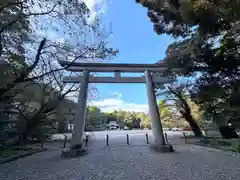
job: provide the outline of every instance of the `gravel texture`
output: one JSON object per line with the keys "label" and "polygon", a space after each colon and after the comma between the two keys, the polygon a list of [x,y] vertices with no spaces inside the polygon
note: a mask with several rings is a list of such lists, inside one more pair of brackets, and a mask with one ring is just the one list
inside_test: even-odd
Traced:
{"label": "gravel texture", "polygon": [[132,142],[129,146],[124,143],[125,136],[119,136],[111,139],[115,141],[106,148],[104,139],[98,139],[98,134],[91,144],[89,148],[90,153],[85,156],[74,158],[60,158],[61,149],[53,149],[46,152],[39,153],[26,158],[20,159],[14,162],[0,165],[0,179],[3,180],[179,180],[240,180],[240,157],[239,155],[210,148],[192,145],[174,145],[176,152],[172,153],[157,153],[150,150],[144,141],[144,133],[143,136],[130,136]]}

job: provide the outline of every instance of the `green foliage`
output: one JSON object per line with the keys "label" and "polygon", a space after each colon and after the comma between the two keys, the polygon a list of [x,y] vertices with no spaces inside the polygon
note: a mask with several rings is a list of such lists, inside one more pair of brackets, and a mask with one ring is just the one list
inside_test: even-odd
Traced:
{"label": "green foliage", "polygon": [[102,128],[103,121],[104,117],[99,108],[95,106],[89,106],[88,109],[87,113],[87,117],[85,127],[85,129],[90,130],[97,130]]}
{"label": "green foliage", "polygon": [[168,109],[168,108],[164,100],[160,100],[159,102],[158,100],[158,108],[161,118],[162,119],[163,119],[168,116],[168,112],[169,114]]}
{"label": "green foliage", "polygon": [[239,80],[240,76],[239,65],[240,67],[239,48],[239,25],[240,15],[238,10],[240,6],[240,1],[224,0],[217,1],[199,0],[174,1],[170,0],[165,1],[161,0],[148,1],[146,0],[141,0],[140,3],[148,9],[148,15],[153,23],[156,34],[168,34],[179,39],[167,47],[166,56],[161,62],[167,65],[168,69],[166,73],[169,77],[176,78],[180,76],[193,77],[196,79],[195,86],[187,87],[191,94],[193,100],[198,104],[205,113],[207,118],[212,119],[220,125],[226,124],[230,122],[237,126],[240,117],[239,110],[240,85]]}
{"label": "green foliage", "polygon": [[231,147],[233,147],[231,148],[237,152],[240,152],[240,140],[238,140],[240,139],[236,140],[236,142],[232,143]]}
{"label": "green foliage", "polygon": [[[120,127],[128,126],[130,128],[141,128],[139,129],[147,128],[151,129],[151,124],[150,119],[148,114],[143,112],[133,112],[120,110],[116,110],[111,113],[105,116],[107,116],[112,117],[108,119],[119,121],[118,122],[119,125],[120,123]],[[164,128],[168,128],[177,127],[178,121],[175,117],[177,117],[176,116],[175,112],[169,111],[169,107],[164,100],[159,100],[158,103],[158,107],[160,114],[161,121]],[[140,119],[141,123],[140,122],[140,127],[136,127],[135,122],[135,121],[139,119]]]}
{"label": "green foliage", "polygon": [[169,106],[166,102],[165,100],[159,100],[158,103],[158,108],[160,116],[160,119],[163,127],[166,128],[171,128],[176,127],[177,122],[172,119],[172,115],[174,116],[169,110]]}
{"label": "green foliage", "polygon": [[197,32],[202,35],[211,34],[215,36],[221,33],[221,31],[227,30],[231,27],[231,23],[237,22],[239,19],[239,13],[238,8],[240,7],[240,3],[238,1],[226,0],[213,1],[203,0],[187,0],[183,1],[175,0],[155,0],[151,1],[145,0],[135,0],[141,4],[148,9],[148,16],[154,25],[154,30],[159,34],[168,34],[172,35],[176,37],[180,36],[184,37],[189,36],[193,33]]}

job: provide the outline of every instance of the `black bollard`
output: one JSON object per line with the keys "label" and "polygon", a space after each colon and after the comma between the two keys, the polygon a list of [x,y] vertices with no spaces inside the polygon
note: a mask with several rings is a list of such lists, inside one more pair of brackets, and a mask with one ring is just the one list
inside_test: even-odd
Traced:
{"label": "black bollard", "polygon": [[2,156],[2,154],[4,150],[4,139],[2,138],[0,146],[0,153]]}
{"label": "black bollard", "polygon": [[89,135],[86,135],[85,146],[87,147],[89,139]]}
{"label": "black bollard", "polygon": [[109,144],[109,137],[110,136],[106,135],[106,143],[107,147]]}
{"label": "black bollard", "polygon": [[169,143],[166,131],[165,133],[165,137],[166,143]]}
{"label": "black bollard", "polygon": [[184,139],[186,144],[187,144],[187,140],[185,132],[183,132]]}
{"label": "black bollard", "polygon": [[63,144],[63,148],[67,148],[66,147],[67,136],[65,136],[64,139]]}
{"label": "black bollard", "polygon": [[43,148],[43,139],[41,139],[41,148]]}
{"label": "black bollard", "polygon": [[149,144],[149,140],[147,132],[146,135],[146,143]]}
{"label": "black bollard", "polygon": [[3,155],[4,148],[3,144],[0,144],[0,155]]}
{"label": "black bollard", "polygon": [[127,143],[129,146],[129,135],[127,133],[126,137],[127,135]]}

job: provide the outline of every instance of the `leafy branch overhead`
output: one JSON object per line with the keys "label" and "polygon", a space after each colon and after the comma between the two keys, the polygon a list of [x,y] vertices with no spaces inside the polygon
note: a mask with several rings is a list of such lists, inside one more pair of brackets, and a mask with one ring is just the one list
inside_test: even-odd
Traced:
{"label": "leafy branch overhead", "polygon": [[136,1],[149,10],[147,14],[153,24],[155,32],[160,35],[166,34],[176,38],[175,42],[169,45],[167,49],[165,58],[158,63],[166,63],[168,68],[167,75],[176,79],[182,76],[195,79],[195,84],[187,88],[190,93],[193,100],[198,103],[201,107],[207,111],[212,119],[222,119],[224,123],[232,122],[237,126],[239,119],[239,107],[240,88],[239,84],[240,74],[239,33],[240,11],[239,13],[240,1],[224,0],[215,1],[203,0],[155,0],[151,1],[145,0],[138,0]]}
{"label": "leafy branch overhead", "polygon": [[[62,79],[64,75],[72,76],[79,75],[76,73],[68,73],[64,70],[68,67],[61,68],[57,60],[68,60],[69,62],[102,60],[117,56],[118,50],[108,47],[107,40],[109,33],[103,27],[99,18],[96,18],[93,22],[89,20],[91,12],[83,1],[74,0],[4,0],[0,2],[0,104],[0,123],[1,133],[9,133],[8,127],[13,126],[16,133],[14,136],[19,137],[18,142],[24,143],[31,135],[40,133],[40,129],[54,125],[57,121],[61,122],[65,120],[65,116],[61,114],[61,110],[70,98],[75,98],[76,94],[80,88],[79,84],[73,84],[67,85],[63,83]],[[89,89],[90,98],[96,95],[96,88],[92,85]],[[15,120],[8,119],[13,116]],[[5,127],[7,130],[2,131]]]}

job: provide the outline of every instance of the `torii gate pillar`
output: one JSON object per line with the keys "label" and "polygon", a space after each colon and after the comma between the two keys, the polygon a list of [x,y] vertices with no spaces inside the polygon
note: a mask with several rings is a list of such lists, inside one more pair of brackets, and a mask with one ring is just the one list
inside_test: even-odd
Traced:
{"label": "torii gate pillar", "polygon": [[84,72],[83,70],[83,80],[81,84],[80,89],[78,100],[77,108],[75,118],[75,122],[72,134],[72,138],[70,144],[70,148],[78,148],[78,147],[82,148],[83,138],[85,123],[86,114],[87,108],[86,109],[87,103],[88,87],[89,73],[86,69]]}
{"label": "torii gate pillar", "polygon": [[160,116],[157,105],[156,96],[154,90],[153,82],[152,80],[152,76],[148,70],[146,70],[145,73],[146,85],[147,95],[149,107],[149,114],[151,122],[154,141],[153,145],[152,143],[150,147],[157,151],[162,152],[173,152],[173,148],[171,144],[166,144],[164,137],[161,121]]}
{"label": "torii gate pillar", "polygon": [[89,76],[89,72],[88,70],[84,70],[82,74],[83,79],[82,80],[80,88],[77,106],[76,112],[74,120],[74,126],[70,143],[70,149],[64,149],[62,152],[62,156],[65,157],[74,157],[84,155],[88,152],[87,151],[84,147],[83,140],[84,131],[86,114],[87,108],[87,102],[88,88]]}

